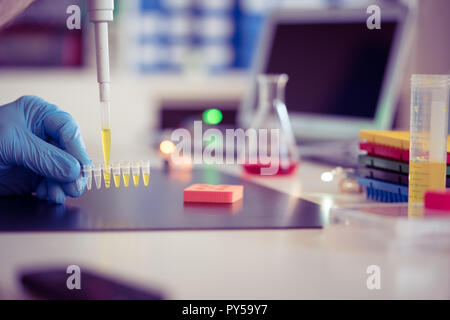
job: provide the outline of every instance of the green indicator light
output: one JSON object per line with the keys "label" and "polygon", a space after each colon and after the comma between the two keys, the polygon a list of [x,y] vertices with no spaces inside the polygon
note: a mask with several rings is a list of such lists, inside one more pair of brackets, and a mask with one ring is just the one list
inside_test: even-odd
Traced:
{"label": "green indicator light", "polygon": [[219,124],[222,120],[223,116],[221,111],[217,109],[213,108],[214,109],[208,109],[203,112],[203,121],[207,124],[214,125]]}

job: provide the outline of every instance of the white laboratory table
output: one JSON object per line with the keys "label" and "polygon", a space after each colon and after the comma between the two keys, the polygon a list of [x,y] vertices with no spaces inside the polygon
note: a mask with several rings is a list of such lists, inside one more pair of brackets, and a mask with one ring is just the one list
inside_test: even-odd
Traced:
{"label": "white laboratory table", "polygon": [[[110,232],[0,233],[0,298],[27,298],[18,283],[16,276],[19,269],[43,266],[76,264],[82,268],[89,268],[149,288],[161,288],[170,299],[334,299],[429,298],[450,299],[450,253],[438,246],[422,248],[391,246],[388,239],[381,241],[369,237],[365,228],[339,225],[329,225],[322,229],[309,230],[213,231]],[[338,193],[336,182],[327,183],[320,181],[320,174],[329,167],[303,162],[295,178],[257,178],[255,182],[329,206],[337,205],[342,206],[365,202],[364,195],[343,195]],[[366,284],[368,275],[366,271],[369,265],[379,265],[381,272],[381,289],[369,290]],[[225,170],[233,174],[239,172],[238,167],[231,167]]]}
{"label": "white laboratory table", "polygon": [[[170,299],[231,299],[374,298],[450,298],[450,253],[440,246],[414,247],[390,246],[390,240],[381,241],[368,235],[368,230],[356,226],[330,225],[322,229],[298,230],[115,232],[80,232],[0,233],[0,298],[27,298],[17,281],[18,269],[75,264],[143,286],[161,288]],[[112,122],[115,146],[112,157],[118,143],[129,144],[130,140],[145,143],[139,136],[154,124],[156,100],[177,95],[180,99],[215,96],[238,97],[245,91],[246,80],[243,75],[232,75],[220,79],[175,77],[140,79],[119,76],[112,73],[114,84]],[[94,72],[15,72],[2,72],[0,79],[0,104],[11,101],[24,94],[35,94],[59,105],[74,116],[81,128],[91,157],[101,157],[100,146],[91,146],[98,138],[98,115],[95,102],[98,95]],[[297,175],[290,178],[254,178],[257,183],[313,201],[327,207],[352,205],[367,202],[363,194],[352,195],[338,194],[336,182],[327,183],[320,181],[320,173],[330,168],[303,161]],[[366,284],[367,277],[366,270],[369,265],[379,265],[381,272],[381,290],[368,290]],[[119,153],[133,159],[133,152],[128,148]],[[237,166],[225,168],[228,173],[235,174],[240,170]]]}

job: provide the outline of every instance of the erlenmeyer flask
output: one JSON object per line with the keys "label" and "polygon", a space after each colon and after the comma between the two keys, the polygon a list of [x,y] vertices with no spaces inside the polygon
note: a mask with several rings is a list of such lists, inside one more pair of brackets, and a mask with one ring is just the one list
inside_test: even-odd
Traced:
{"label": "erlenmeyer flask", "polygon": [[[266,129],[267,134],[267,143],[264,152],[273,151],[276,147],[278,156],[276,160],[279,166],[276,174],[289,174],[295,171],[299,161],[295,140],[292,130],[285,102],[285,90],[287,82],[289,78],[287,74],[262,74],[257,77],[258,85],[258,103],[250,127],[261,132],[259,129]],[[259,140],[258,147],[258,160],[256,164],[247,163],[243,166],[247,172],[255,174],[261,174],[261,168],[271,165],[260,160],[261,152],[261,140]],[[276,146],[274,146],[271,138],[273,129],[278,131],[279,140]],[[262,138],[260,133],[258,139]]]}

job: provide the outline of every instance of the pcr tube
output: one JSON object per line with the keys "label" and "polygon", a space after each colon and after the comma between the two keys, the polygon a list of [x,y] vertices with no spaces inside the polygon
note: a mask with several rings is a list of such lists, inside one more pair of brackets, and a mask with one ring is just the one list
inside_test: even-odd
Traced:
{"label": "pcr tube", "polygon": [[129,186],[130,172],[130,161],[124,161],[119,165],[121,165],[122,173],[125,187],[127,187]]}
{"label": "pcr tube", "polygon": [[148,186],[149,182],[150,172],[150,161],[148,160],[141,160],[142,168],[142,172],[144,184],[146,186]]}
{"label": "pcr tube", "polygon": [[105,180],[105,187],[108,188],[110,187],[110,183],[108,184],[106,181],[109,180],[110,181],[111,173],[111,167],[108,163],[108,165],[102,164],[103,174]]}
{"label": "pcr tube", "polygon": [[97,163],[95,165],[94,163],[93,170],[94,178],[96,185],[97,189],[100,189],[101,187],[101,164]]}
{"label": "pcr tube", "polygon": [[133,180],[134,186],[138,186],[139,185],[140,167],[141,164],[140,161],[134,161],[132,164],[132,170]]}
{"label": "pcr tube", "polygon": [[121,173],[120,162],[116,161],[111,163],[114,183],[116,188],[119,188],[120,184],[120,175]]}
{"label": "pcr tube", "polygon": [[92,186],[92,173],[93,167],[91,164],[87,164],[82,166],[82,170],[83,176],[86,182],[87,189],[90,190]]}

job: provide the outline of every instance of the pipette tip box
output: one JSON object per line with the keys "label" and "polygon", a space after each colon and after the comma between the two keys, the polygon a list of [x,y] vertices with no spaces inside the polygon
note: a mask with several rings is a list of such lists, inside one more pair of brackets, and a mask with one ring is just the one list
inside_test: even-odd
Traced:
{"label": "pipette tip box", "polygon": [[408,202],[408,186],[389,182],[379,180],[370,178],[358,177],[358,184],[365,188],[367,197],[373,200],[383,202]]}
{"label": "pipette tip box", "polygon": [[[405,131],[393,131],[361,130],[359,135],[360,141],[360,150],[367,152],[369,155],[406,162],[409,162],[409,132]],[[450,164],[450,139],[447,139],[447,164]]]}

